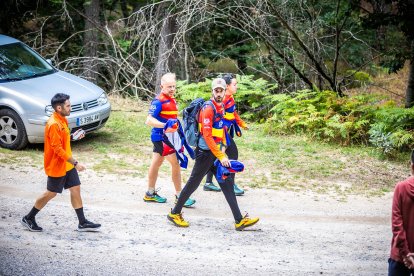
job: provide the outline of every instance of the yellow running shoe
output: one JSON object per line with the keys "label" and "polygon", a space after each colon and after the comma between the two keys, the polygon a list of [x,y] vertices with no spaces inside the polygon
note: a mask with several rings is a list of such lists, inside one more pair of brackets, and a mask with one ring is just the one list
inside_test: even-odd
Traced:
{"label": "yellow running shoe", "polygon": [[252,226],[258,222],[259,220],[259,218],[249,218],[247,212],[246,214],[239,223],[235,223],[235,229],[238,231],[242,231],[244,228]]}
{"label": "yellow running shoe", "polygon": [[185,218],[182,217],[182,213],[177,214],[173,214],[170,212],[167,216],[168,220],[169,220],[174,223],[175,226],[182,227],[188,227],[189,225],[189,223],[183,219]]}

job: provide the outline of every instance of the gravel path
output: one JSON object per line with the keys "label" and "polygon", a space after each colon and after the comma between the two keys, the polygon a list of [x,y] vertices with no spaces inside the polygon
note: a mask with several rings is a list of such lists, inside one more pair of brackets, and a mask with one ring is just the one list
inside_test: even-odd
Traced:
{"label": "gravel path", "polygon": [[82,189],[86,218],[103,224],[101,232],[89,233],[75,231],[77,224],[76,213],[71,209],[69,193],[65,192],[49,203],[37,216],[37,221],[45,230],[40,233],[33,233],[24,229],[19,222],[21,218],[33,205],[35,199],[45,188],[46,178],[42,169],[30,167],[12,167],[4,164],[0,169],[0,275],[207,275],[319,275],[386,275],[391,233],[390,221],[392,193],[377,198],[349,197],[346,202],[340,202],[325,195],[257,189],[248,190],[246,195],[238,198],[241,209],[262,220],[248,231],[235,232],[230,210],[222,193],[204,192],[200,186],[193,196],[197,201],[195,209],[184,209],[184,217],[192,223],[188,229],[175,228],[165,217],[173,204],[173,186],[167,178],[159,180],[160,194],[168,196],[167,204],[148,204],[143,202],[142,198],[146,185],[145,179],[122,176],[97,174],[91,170],[81,173]]}

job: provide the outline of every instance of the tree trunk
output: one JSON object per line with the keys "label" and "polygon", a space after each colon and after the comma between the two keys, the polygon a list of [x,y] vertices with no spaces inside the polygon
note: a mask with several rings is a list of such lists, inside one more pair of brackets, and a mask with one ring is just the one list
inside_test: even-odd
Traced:
{"label": "tree trunk", "polygon": [[279,70],[279,66],[276,63],[272,56],[271,50],[268,46],[267,48],[269,52],[269,55],[267,55],[267,59],[269,60],[271,65],[271,69],[273,76],[276,80],[278,85],[278,93],[282,93],[285,91],[283,91],[285,87],[285,82],[280,76],[278,70]]}
{"label": "tree trunk", "polygon": [[10,15],[15,15],[15,5],[18,5],[12,0],[4,0],[0,2],[0,33],[3,34],[7,34],[12,35],[11,28],[12,30],[13,21],[13,16],[10,19]]}
{"label": "tree trunk", "polygon": [[98,71],[99,73],[98,63],[96,59],[98,55],[98,42],[99,44],[98,31],[95,26],[99,26],[100,4],[100,0],[92,0],[84,4],[86,18],[85,21],[85,30],[83,48],[84,46],[84,55],[85,59],[83,76],[87,79],[97,84]]}
{"label": "tree trunk", "polygon": [[405,107],[408,108],[412,107],[414,104],[414,59],[411,59],[410,62],[409,74],[406,92],[406,100]]}
{"label": "tree trunk", "polygon": [[126,0],[121,0],[120,2],[123,18],[125,26],[126,28],[128,25],[128,19],[129,15],[127,7],[127,3]]}
{"label": "tree trunk", "polygon": [[189,64],[189,54],[188,45],[186,41],[186,38],[187,34],[184,34],[183,37],[183,43],[184,45],[183,49],[184,53],[183,52],[184,60],[183,58],[184,71],[185,79],[188,83],[190,81]]}
{"label": "tree trunk", "polygon": [[168,8],[163,3],[160,7],[161,12],[159,16],[164,18],[163,23],[160,34],[158,46],[158,56],[155,71],[156,69],[156,80],[155,87],[157,95],[160,91],[160,82],[162,75],[170,71],[175,65],[175,61],[174,56],[176,52],[173,48],[173,43],[176,31],[176,16],[169,13]]}
{"label": "tree trunk", "polygon": [[244,73],[247,67],[247,62],[245,57],[243,56],[239,56],[237,59],[237,66],[240,71]]}

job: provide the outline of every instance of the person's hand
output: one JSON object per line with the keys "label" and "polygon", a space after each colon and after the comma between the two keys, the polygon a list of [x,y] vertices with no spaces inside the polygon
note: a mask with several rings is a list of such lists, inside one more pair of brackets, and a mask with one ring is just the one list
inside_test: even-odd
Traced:
{"label": "person's hand", "polygon": [[72,139],[75,141],[82,139],[85,137],[85,131],[83,129],[79,129],[72,134]]}
{"label": "person's hand", "polygon": [[243,128],[245,130],[249,130],[249,128],[247,124],[243,121],[240,125],[239,123],[239,127]]}
{"label": "person's hand", "polygon": [[414,269],[414,253],[409,253],[407,256],[408,260],[410,260],[411,264],[409,267],[410,269]]}
{"label": "person's hand", "polygon": [[226,157],[224,157],[221,161],[220,159],[221,164],[225,167],[230,167],[230,162],[228,158]]}
{"label": "person's hand", "polygon": [[406,267],[410,269],[414,269],[414,253],[409,253],[403,260]]}
{"label": "person's hand", "polygon": [[[177,131],[178,127],[178,123],[177,119],[169,119],[166,124],[167,124],[171,125],[165,129],[164,128],[164,132],[167,133],[172,133]],[[175,120],[175,124],[174,122]],[[163,127],[165,128],[165,126]]]}
{"label": "person's hand", "polygon": [[80,172],[85,170],[86,168],[83,164],[79,163],[77,163],[75,167],[76,169],[76,170]]}

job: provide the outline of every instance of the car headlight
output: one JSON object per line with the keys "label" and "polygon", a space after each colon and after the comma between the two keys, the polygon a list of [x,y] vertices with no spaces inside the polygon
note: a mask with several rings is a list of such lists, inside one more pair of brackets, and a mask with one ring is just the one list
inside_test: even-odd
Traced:
{"label": "car headlight", "polygon": [[108,101],[108,99],[106,93],[102,93],[98,99],[97,100],[97,101],[99,105],[103,105],[107,103]]}
{"label": "car headlight", "polygon": [[47,116],[51,116],[54,112],[55,111],[51,105],[47,105],[45,108],[45,112]]}

